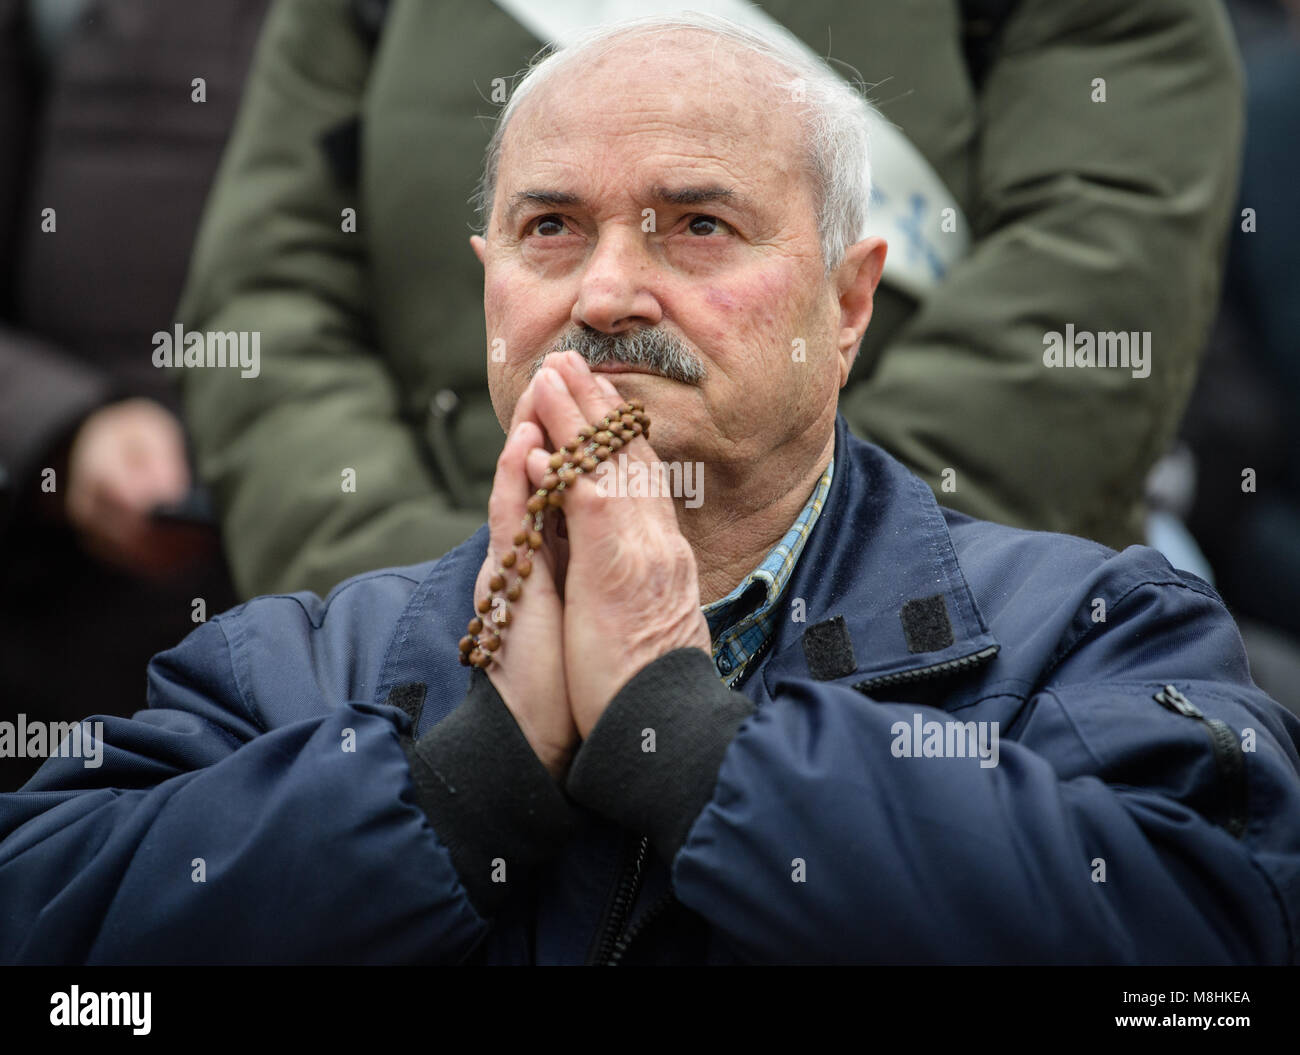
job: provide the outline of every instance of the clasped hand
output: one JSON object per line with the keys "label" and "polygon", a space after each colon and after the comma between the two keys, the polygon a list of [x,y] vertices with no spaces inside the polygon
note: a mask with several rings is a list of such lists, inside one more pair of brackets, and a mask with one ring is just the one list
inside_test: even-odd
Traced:
{"label": "clasped hand", "polygon": [[[647,664],[678,647],[712,648],[707,624],[700,610],[700,593],[694,554],[678,525],[672,497],[652,490],[653,497],[627,495],[627,488],[604,488],[582,474],[568,489],[563,509],[567,539],[555,533],[556,511],[548,512],[544,541],[519,599],[510,605],[510,623],[487,674],[540,760],[557,780],[562,779],[581,739],[586,738],[618,691]],[[524,518],[526,502],[548,472],[549,452],[571,442],[582,426],[598,421],[624,400],[606,376],[592,373],[576,351],[550,354],[516,405],[506,444],[498,461],[489,506],[490,547],[475,587],[475,598],[488,596],[488,580],[497,570]],[[653,462],[656,456],[648,440],[639,436],[619,449],[629,461]]]}

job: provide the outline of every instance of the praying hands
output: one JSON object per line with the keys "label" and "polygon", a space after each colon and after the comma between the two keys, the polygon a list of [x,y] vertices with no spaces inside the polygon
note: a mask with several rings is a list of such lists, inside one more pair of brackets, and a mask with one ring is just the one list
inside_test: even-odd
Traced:
{"label": "praying hands", "polygon": [[[532,495],[554,471],[549,447],[557,450],[585,430],[589,431],[623,400],[608,378],[592,372],[579,354],[571,351],[549,356],[518,401],[509,434],[498,463],[489,505],[490,548],[475,587],[476,611],[470,630],[487,628],[495,644],[485,671],[539,758],[556,779],[562,779],[580,738],[586,738],[617,692],[642,668],[671,650],[691,646],[710,652],[708,625],[700,611],[700,592],[693,550],[679,529],[672,498],[662,494],[632,498],[621,490],[609,493],[582,477],[590,472],[569,475],[562,493],[567,539],[556,534],[557,507],[527,508]],[[649,463],[656,455],[647,438],[637,434],[621,448],[630,460]],[[556,508],[538,546],[528,545],[530,514]],[[511,570],[518,576],[494,606],[489,595],[500,591]]]}

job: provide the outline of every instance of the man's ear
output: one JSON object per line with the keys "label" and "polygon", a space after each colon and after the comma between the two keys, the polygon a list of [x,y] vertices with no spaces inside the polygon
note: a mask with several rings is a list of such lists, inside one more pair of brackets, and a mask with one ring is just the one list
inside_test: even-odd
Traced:
{"label": "man's ear", "polygon": [[887,251],[887,243],[881,237],[869,237],[850,246],[835,273],[835,279],[840,317],[837,347],[841,357],[841,388],[846,383],[873,312],[874,294],[880,279]]}
{"label": "man's ear", "polygon": [[484,263],[484,257],[486,245],[484,238],[477,235],[470,237],[470,242],[473,249],[481,264]]}

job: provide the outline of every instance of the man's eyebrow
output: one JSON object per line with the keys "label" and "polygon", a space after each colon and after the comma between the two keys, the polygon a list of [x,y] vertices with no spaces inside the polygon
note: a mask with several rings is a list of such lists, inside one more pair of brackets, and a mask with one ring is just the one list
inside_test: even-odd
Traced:
{"label": "man's eyebrow", "polygon": [[566,192],[537,189],[530,189],[516,193],[511,196],[506,218],[507,223],[524,206],[529,204],[551,206],[564,206],[583,205],[582,200],[578,195]]}
{"label": "man's eyebrow", "polygon": [[[722,203],[753,213],[755,208],[748,199],[731,188],[719,185],[706,185],[693,187],[671,188],[659,186],[652,189],[649,198],[662,204],[688,206]],[[507,224],[526,205],[540,205],[549,207],[568,206],[585,206],[582,198],[576,194],[561,191],[541,189],[528,189],[511,195],[506,217]]]}
{"label": "man's eyebrow", "polygon": [[651,194],[652,199],[667,204],[683,206],[690,206],[722,202],[744,210],[753,211],[753,207],[749,200],[731,188],[718,185],[708,185],[696,187],[673,188],[655,187]]}

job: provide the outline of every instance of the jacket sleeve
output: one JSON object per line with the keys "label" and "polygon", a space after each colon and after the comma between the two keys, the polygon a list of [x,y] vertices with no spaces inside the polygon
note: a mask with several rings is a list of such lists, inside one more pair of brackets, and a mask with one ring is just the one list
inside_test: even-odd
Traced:
{"label": "jacket sleeve", "polygon": [[[320,141],[358,117],[370,56],[343,0],[284,0],[269,12],[236,124],[201,226],[178,316],[189,330],[260,332],[260,374],[254,378],[221,369],[179,370],[187,419],[195,440],[199,470],[217,500],[237,589],[244,595],[303,589],[323,594],[352,573],[427,560],[452,548],[479,527],[485,514],[454,509],[421,455],[415,429],[402,418],[396,384],[376,343],[367,313],[366,218],[359,215],[355,233],[343,231],[343,209],[358,207],[357,195],[336,178]],[[343,470],[355,469],[356,489],[342,490]]]}
{"label": "jacket sleeve", "polygon": [[[840,406],[854,431],[886,448],[931,485],[946,504],[982,519],[1093,538],[1119,549],[1144,538],[1139,506],[1146,473],[1170,442],[1190,393],[1221,283],[1225,239],[1234,201],[1243,124],[1242,75],[1226,18],[1219,3],[1021,0],[1009,20],[980,96],[980,142],[969,209],[973,246],[885,349],[874,373],[847,388]],[[1044,335],[1070,324],[1079,332],[1149,331],[1149,377],[1137,378],[1125,369],[1049,369],[1043,365]],[[955,487],[940,488],[944,468],[955,468]],[[1094,101],[1097,78],[1104,80],[1105,101]]]}
{"label": "jacket sleeve", "polygon": [[[370,619],[363,609],[321,611],[290,598],[266,598],[206,623],[149,666],[150,708],[129,719],[95,715],[82,728],[102,723],[102,753],[82,748],[79,757],[51,757],[21,791],[0,796],[0,961],[31,963],[461,962],[487,933],[490,917],[535,861],[554,851],[567,825],[569,806],[495,695],[479,691],[416,742],[409,739],[409,721],[398,707],[360,701],[332,702],[348,691],[365,695],[348,667],[350,651],[327,639],[331,620]],[[492,883],[488,870],[495,856],[507,861],[506,883]],[[441,775],[454,786],[431,792],[424,786]],[[249,663],[253,648],[276,663]]]}
{"label": "jacket sleeve", "polygon": [[[739,955],[759,962],[860,962],[1290,963],[1296,960],[1297,877],[1300,873],[1300,724],[1250,684],[1237,632],[1220,603],[1202,593],[1138,588],[1111,615],[1105,632],[1080,643],[1002,733],[992,767],[977,758],[908,757],[894,751],[900,722],[966,720],[970,713],[877,700],[842,685],[793,678],[776,683],[774,699],[743,719],[747,704],[718,682],[703,651],[678,649],[645,668],[618,695],[574,760],[569,792],[579,801],[649,835],[671,868],[676,897],[722,932]],[[662,733],[674,708],[693,712],[713,733],[692,732],[693,755]],[[1160,706],[1153,696],[1172,679],[1209,719],[1197,721]],[[1240,742],[1236,775],[1213,743],[1211,721],[1221,721]],[[640,729],[661,729],[655,755],[640,755]]]}

